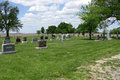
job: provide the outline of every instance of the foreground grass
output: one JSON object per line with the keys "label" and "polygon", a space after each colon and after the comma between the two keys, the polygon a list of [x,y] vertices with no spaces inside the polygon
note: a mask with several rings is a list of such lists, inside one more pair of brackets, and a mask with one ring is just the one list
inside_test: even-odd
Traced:
{"label": "foreground grass", "polygon": [[[89,79],[84,72],[86,71],[89,75],[89,70],[88,70],[84,68],[79,70],[79,73],[75,73],[78,72],[76,68],[82,66],[96,65],[95,61],[101,59],[110,57],[114,55],[119,54],[120,50],[120,48],[119,50],[120,44],[119,46],[120,41],[115,39],[108,41],[109,40],[97,42],[94,41],[94,37],[93,40],[87,40],[90,38],[86,37],[82,37],[76,38],[78,37],[73,37],[69,40],[64,40],[66,41],[62,42],[58,40],[51,41],[47,41],[47,49],[44,49],[38,50],[34,48],[37,47],[37,43],[31,43],[32,38],[36,38],[40,39],[40,37],[38,36],[28,36],[27,39],[28,43],[26,44],[18,43],[20,44],[15,44],[15,50],[17,50],[17,53],[15,54],[0,55],[0,80],[58,80],[64,78],[65,80],[69,79],[70,80],[76,80],[81,79],[79,80]],[[0,45],[2,45],[3,39],[5,38],[0,38]],[[11,38],[11,43],[13,43],[15,42],[15,38]],[[2,47],[0,47],[1,52],[2,51]],[[86,42],[91,42],[87,44],[86,43]],[[22,39],[22,37],[19,38]],[[50,35],[49,38],[50,40]]]}

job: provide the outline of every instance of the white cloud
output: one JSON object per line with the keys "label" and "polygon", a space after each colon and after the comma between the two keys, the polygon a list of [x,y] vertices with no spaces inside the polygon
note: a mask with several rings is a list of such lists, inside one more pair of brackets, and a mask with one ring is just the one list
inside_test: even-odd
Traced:
{"label": "white cloud", "polygon": [[48,6],[34,6],[30,7],[28,11],[36,12],[43,13],[47,11],[48,11]]}
{"label": "white cloud", "polygon": [[69,9],[73,8],[80,9],[81,5],[88,4],[88,2],[92,1],[90,0],[75,0],[73,1],[69,1],[69,2],[65,4],[65,7]]}
{"label": "white cloud", "polygon": [[73,9],[68,9],[65,7],[64,6],[63,10],[59,11],[57,11],[57,14],[60,15],[66,15],[64,14],[69,15],[74,14],[80,11],[78,10],[80,9],[71,8]]}
{"label": "white cloud", "polygon": [[[21,4],[25,6],[30,6],[29,10],[28,8],[29,13],[27,13],[22,17],[21,18],[21,22],[22,22],[24,27],[23,30],[24,31],[34,31],[36,34],[36,30],[40,30],[42,26],[46,29],[48,28],[48,26],[54,25],[59,26],[57,25],[61,22],[65,22],[70,23],[70,21],[72,25],[77,28],[80,23],[82,23],[78,17],[79,16],[75,16],[75,13],[78,13],[80,10],[80,6],[84,4],[88,4],[88,1],[92,1],[90,0],[10,0],[8,1],[12,1],[12,2]],[[59,8],[61,8],[60,4],[64,5],[63,6],[62,10],[59,10]],[[32,13],[30,12],[34,12],[37,14]]]}
{"label": "white cloud", "polygon": [[50,6],[49,9],[51,11],[57,11],[59,7],[59,5],[55,4],[54,4]]}

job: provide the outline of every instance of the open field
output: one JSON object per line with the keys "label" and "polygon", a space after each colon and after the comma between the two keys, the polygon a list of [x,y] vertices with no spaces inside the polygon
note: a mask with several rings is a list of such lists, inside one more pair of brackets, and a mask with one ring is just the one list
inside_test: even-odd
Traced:
{"label": "open field", "polygon": [[[110,58],[110,57],[115,55],[120,54],[120,40],[118,39],[108,40],[96,42],[94,41],[95,37],[92,37],[92,41],[91,39],[90,41],[88,37],[73,37],[69,40],[64,40],[66,41],[62,42],[58,40],[51,41],[47,41],[47,49],[44,49],[38,50],[34,48],[37,47],[37,43],[31,43],[32,39],[32,38],[36,38],[40,39],[40,36],[28,36],[27,39],[28,43],[26,44],[18,43],[20,44],[15,44],[15,51],[16,49],[17,53],[13,54],[0,55],[0,80],[86,80],[84,79],[89,80],[92,78],[88,75],[92,75],[90,70],[87,68],[91,65],[95,65],[98,64],[94,61],[100,60],[106,58]],[[16,38],[12,38],[11,36],[11,43],[14,43]],[[0,38],[0,45],[2,45],[3,39],[5,38]],[[2,51],[2,49],[0,46],[0,50]],[[51,37],[52,36],[49,36],[49,40]],[[19,38],[22,39],[22,37]],[[89,42],[91,43],[86,43]]]}

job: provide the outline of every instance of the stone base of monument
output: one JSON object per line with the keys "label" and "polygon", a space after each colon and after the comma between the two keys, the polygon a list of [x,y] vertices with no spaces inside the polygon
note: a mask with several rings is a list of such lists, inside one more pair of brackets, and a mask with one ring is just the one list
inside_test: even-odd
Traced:
{"label": "stone base of monument", "polygon": [[112,40],[112,38],[108,38],[108,40]]}
{"label": "stone base of monument", "polygon": [[17,53],[17,51],[10,51],[6,52],[0,52],[0,55],[5,54]]}
{"label": "stone base of monument", "polygon": [[55,39],[50,39],[50,41],[53,41]]}
{"label": "stone base of monument", "polygon": [[27,43],[27,41],[22,41],[22,43]]}
{"label": "stone base of monument", "polygon": [[97,42],[101,40],[95,40]]}
{"label": "stone base of monument", "polygon": [[48,47],[36,47],[36,49],[46,49]]}

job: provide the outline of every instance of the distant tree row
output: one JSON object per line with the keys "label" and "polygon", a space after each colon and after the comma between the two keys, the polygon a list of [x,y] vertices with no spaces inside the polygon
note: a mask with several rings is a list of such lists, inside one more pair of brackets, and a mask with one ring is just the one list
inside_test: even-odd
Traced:
{"label": "distant tree row", "polygon": [[[86,29],[85,28],[86,25],[83,23],[78,26],[77,29],[73,28],[72,24],[68,23],[70,24],[63,22],[61,22],[58,26],[57,28],[55,25],[48,26],[48,30],[47,28],[46,31],[47,34],[58,33],[56,34],[60,33],[64,34],[65,33],[88,33],[89,31],[90,30]],[[37,30],[37,34],[44,33],[45,31],[44,27],[42,27],[41,30]],[[98,31],[97,27],[96,29],[95,29],[91,32],[97,33]]]}
{"label": "distant tree row", "polygon": [[117,31],[120,35],[120,27],[116,28],[115,28],[111,30],[110,29],[111,34],[117,34]]}

